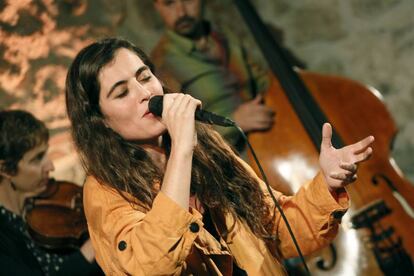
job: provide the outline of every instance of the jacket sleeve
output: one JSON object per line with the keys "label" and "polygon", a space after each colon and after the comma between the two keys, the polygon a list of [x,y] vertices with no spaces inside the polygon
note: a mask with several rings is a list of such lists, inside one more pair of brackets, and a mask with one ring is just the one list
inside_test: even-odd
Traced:
{"label": "jacket sleeve", "polygon": [[[96,183],[90,183],[86,182],[84,192],[84,200],[85,212],[87,217],[90,236],[96,252],[96,258],[106,274],[112,274],[119,270],[128,275],[168,275],[179,274],[202,225],[202,216],[192,208],[193,214],[181,207],[160,191],[155,198],[151,209],[146,213],[135,209],[116,191]],[[115,271],[106,262],[112,262],[116,267]]]}
{"label": "jacket sleeve", "polygon": [[[349,198],[347,192],[344,190],[337,193],[336,200],[329,191],[323,173],[319,172],[312,181],[302,186],[294,196],[286,196],[272,189],[273,192],[286,217],[297,240],[303,254],[307,255],[328,245],[336,236],[341,219],[349,207]],[[271,234],[277,236],[278,240],[277,246],[271,249],[276,250],[285,258],[296,257],[298,254],[287,227],[273,201],[264,182],[257,176],[251,167],[241,160],[245,166],[258,181],[264,193],[265,202],[270,208],[269,216],[264,219],[264,222]]]}

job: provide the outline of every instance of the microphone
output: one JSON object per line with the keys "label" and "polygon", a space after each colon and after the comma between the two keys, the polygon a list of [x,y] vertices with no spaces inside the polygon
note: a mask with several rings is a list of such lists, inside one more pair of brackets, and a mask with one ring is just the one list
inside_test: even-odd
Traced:
{"label": "microphone", "polygon": [[[200,109],[196,109],[195,114],[195,119],[201,122],[211,124],[227,127],[236,125],[235,122],[228,118]],[[163,96],[157,95],[158,96],[153,96],[149,101],[149,111],[160,118],[162,116],[163,104]]]}

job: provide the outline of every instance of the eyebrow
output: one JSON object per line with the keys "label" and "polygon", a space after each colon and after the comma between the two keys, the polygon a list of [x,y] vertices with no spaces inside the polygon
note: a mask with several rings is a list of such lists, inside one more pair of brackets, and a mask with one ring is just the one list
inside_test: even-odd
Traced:
{"label": "eyebrow", "polygon": [[[109,98],[112,93],[118,86],[123,84],[127,82],[127,80],[120,80],[113,85],[109,91],[109,92],[106,97],[107,98]],[[137,77],[143,72],[150,69],[149,68],[149,67],[145,65],[141,67],[136,71],[135,76]]]}

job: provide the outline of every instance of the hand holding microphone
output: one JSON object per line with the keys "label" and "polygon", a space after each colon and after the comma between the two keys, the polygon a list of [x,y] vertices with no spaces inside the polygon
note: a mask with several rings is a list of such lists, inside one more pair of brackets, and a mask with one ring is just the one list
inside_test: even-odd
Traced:
{"label": "hand holding microphone", "polygon": [[[195,119],[199,121],[204,123],[213,124],[226,127],[232,126],[236,126],[234,122],[228,118],[197,108],[195,112]],[[158,96],[153,96],[149,101],[149,111],[155,115],[161,117],[163,112],[163,96],[156,95]]]}
{"label": "hand holding microphone", "polygon": [[184,154],[185,155],[191,154],[197,143],[197,137],[195,129],[195,111],[197,107],[201,106],[201,102],[188,95],[180,93],[170,93],[163,96],[155,96],[150,99],[148,106],[150,112],[157,116],[162,117],[162,121],[166,126],[171,139],[172,152],[180,155]]}

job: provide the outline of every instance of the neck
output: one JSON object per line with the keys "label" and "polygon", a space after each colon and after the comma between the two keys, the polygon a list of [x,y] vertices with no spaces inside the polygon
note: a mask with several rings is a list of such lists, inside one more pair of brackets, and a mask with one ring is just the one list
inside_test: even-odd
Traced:
{"label": "neck", "polygon": [[165,161],[165,152],[163,147],[162,146],[162,135],[159,136],[153,139],[142,141],[139,142],[140,147],[146,151],[146,152],[157,166],[161,169],[163,170],[164,169]]}
{"label": "neck", "polygon": [[162,141],[162,137],[160,136],[156,142],[156,143],[141,145],[142,147],[147,153],[151,158],[155,164],[159,169],[164,170],[164,167],[166,162],[166,158],[164,149],[161,146]]}
{"label": "neck", "polygon": [[11,181],[3,179],[0,184],[0,204],[4,206],[7,209],[18,215],[21,215],[25,198],[25,196],[17,191],[13,189]]}

